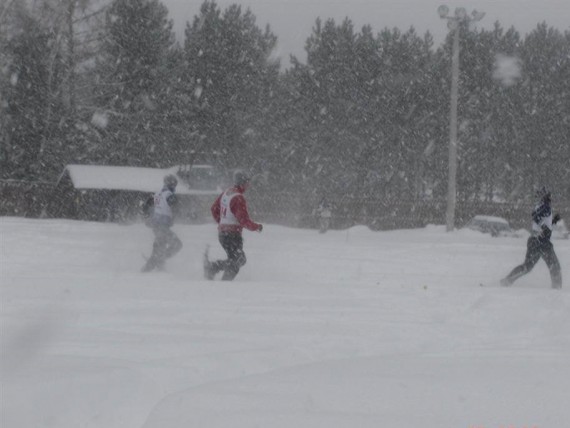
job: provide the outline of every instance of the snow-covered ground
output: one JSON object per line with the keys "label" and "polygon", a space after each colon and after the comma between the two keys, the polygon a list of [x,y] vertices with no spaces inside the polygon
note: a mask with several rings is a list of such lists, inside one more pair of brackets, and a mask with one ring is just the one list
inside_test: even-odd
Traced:
{"label": "snow-covered ground", "polygon": [[248,263],[233,283],[203,281],[200,256],[206,244],[212,244],[211,257],[222,256],[214,225],[174,226],[185,246],[162,273],[139,273],[152,244],[152,232],[141,225],[126,226],[58,220],[0,218],[1,428],[78,427],[126,428],[213,427],[487,428],[562,428],[570,426],[570,240],[554,241],[563,269],[564,289],[552,290],[544,262],[510,288],[500,288],[495,283],[524,258],[525,238],[495,238],[472,231],[444,232],[444,227],[374,233],[363,227],[321,235],[314,231],[267,225],[262,233],[245,233]]}

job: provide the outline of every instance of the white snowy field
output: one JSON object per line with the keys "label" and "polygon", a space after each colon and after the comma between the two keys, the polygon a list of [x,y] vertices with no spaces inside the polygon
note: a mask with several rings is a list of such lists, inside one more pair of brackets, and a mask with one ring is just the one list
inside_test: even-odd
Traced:
{"label": "white snowy field", "polygon": [[470,231],[445,232],[443,225],[417,230],[374,232],[362,227],[320,235],[315,231],[266,225],[263,233],[244,232],[248,262],[233,283],[202,280],[201,255],[206,244],[212,244],[211,257],[222,256],[214,225],[174,227],[186,246],[168,263],[166,272],[139,273],[152,244],[152,232],[142,225],[125,226],[71,221],[0,218],[1,428],[78,427],[127,428],[211,427],[490,428],[562,428],[570,426],[570,240],[553,241],[563,269],[563,290],[552,290],[547,269],[541,260],[533,272],[507,289],[495,284],[525,257],[525,238],[496,238]]}

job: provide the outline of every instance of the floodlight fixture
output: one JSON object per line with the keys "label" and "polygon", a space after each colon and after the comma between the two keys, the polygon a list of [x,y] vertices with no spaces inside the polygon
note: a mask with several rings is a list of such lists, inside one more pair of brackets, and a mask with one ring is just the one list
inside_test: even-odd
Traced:
{"label": "floodlight fixture", "polygon": [[459,26],[459,20],[455,19],[448,19],[448,21],[447,26],[449,30],[455,31]]}
{"label": "floodlight fixture", "polygon": [[479,21],[485,16],[485,12],[480,12],[476,10],[475,9],[472,13],[472,18],[470,18],[474,21]]}
{"label": "floodlight fixture", "polygon": [[467,17],[467,13],[466,9],[462,7],[459,7],[455,9],[455,17],[460,20],[465,20]]}
{"label": "floodlight fixture", "polygon": [[438,13],[441,19],[446,19],[449,13],[449,9],[448,6],[444,5],[442,5],[438,7]]}

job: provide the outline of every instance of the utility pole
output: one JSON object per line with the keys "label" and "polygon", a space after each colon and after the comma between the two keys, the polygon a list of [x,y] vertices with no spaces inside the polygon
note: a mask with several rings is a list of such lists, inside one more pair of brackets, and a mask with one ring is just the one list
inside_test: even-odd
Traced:
{"label": "utility pole", "polygon": [[455,12],[453,16],[449,15],[449,8],[443,5],[438,8],[438,13],[441,19],[446,19],[453,38],[452,49],[451,87],[450,96],[450,119],[449,142],[448,181],[448,189],[446,219],[446,230],[449,232],[454,230],[457,193],[457,183],[458,121],[457,117],[458,101],[459,73],[459,50],[460,52],[459,37],[461,23],[466,23],[478,21],[483,18],[484,13],[475,11],[469,16],[464,8],[456,8]]}

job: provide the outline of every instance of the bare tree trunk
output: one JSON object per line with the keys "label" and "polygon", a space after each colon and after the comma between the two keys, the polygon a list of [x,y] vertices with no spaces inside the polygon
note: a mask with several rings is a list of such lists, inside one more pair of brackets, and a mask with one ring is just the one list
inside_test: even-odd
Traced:
{"label": "bare tree trunk", "polygon": [[68,32],[68,38],[67,42],[68,48],[68,65],[67,63],[68,71],[68,85],[69,111],[71,116],[75,116],[76,104],[75,83],[76,79],[75,70],[75,40],[74,23],[73,19],[76,7],[76,0],[68,0],[67,20]]}
{"label": "bare tree trunk", "polygon": [[54,102],[60,92],[59,90],[53,91],[52,89],[55,71],[55,65],[58,55],[60,47],[60,35],[58,26],[54,26],[55,39],[49,61],[48,67],[47,96],[47,103],[45,115],[44,126],[38,158],[38,163],[40,163],[44,155],[50,135],[50,123],[52,118]]}

